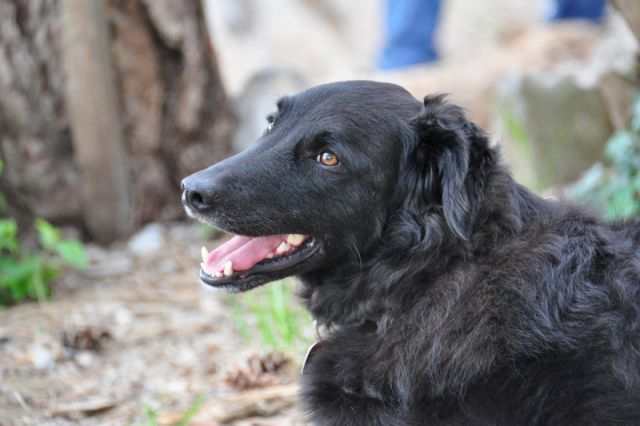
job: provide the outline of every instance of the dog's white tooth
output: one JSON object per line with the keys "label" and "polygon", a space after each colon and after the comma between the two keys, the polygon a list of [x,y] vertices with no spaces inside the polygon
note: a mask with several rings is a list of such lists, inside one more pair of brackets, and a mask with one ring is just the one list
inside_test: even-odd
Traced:
{"label": "dog's white tooth", "polygon": [[213,275],[211,273],[204,262],[203,261],[200,265],[203,271],[209,275]]}
{"label": "dog's white tooth", "polygon": [[268,259],[272,259],[274,257],[274,253],[270,253],[268,254],[267,254],[266,258]]}
{"label": "dog's white tooth", "polygon": [[230,276],[234,273],[232,261],[230,260],[228,260],[224,265],[224,272],[223,270],[224,276]]}
{"label": "dog's white tooth", "polygon": [[222,272],[218,271],[217,271],[213,274],[214,276],[219,278],[223,276]]}
{"label": "dog's white tooth", "polygon": [[286,242],[282,242],[276,249],[276,254],[281,254],[289,250],[290,249],[290,245]]}
{"label": "dog's white tooth", "polygon": [[289,243],[289,244],[297,247],[298,246],[305,240],[305,236],[300,234],[289,234],[287,237],[287,243]]}
{"label": "dog's white tooth", "polygon": [[208,251],[205,246],[202,246],[201,251],[203,263],[204,262],[208,261],[207,260],[208,255]]}

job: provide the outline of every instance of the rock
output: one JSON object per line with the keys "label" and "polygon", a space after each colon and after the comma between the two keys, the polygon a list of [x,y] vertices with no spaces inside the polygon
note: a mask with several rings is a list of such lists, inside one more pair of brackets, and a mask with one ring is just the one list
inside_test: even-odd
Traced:
{"label": "rock", "polygon": [[380,34],[379,12],[382,8],[382,2],[369,2],[362,0],[351,2],[342,1],[256,0],[229,1],[225,0],[207,0],[204,4],[213,44],[217,47],[216,52],[223,82],[229,93],[233,95],[240,93],[252,77],[263,69],[276,66],[294,70],[309,79],[310,84],[354,78],[357,70],[368,68],[372,65]]}
{"label": "rock", "polygon": [[29,351],[33,365],[38,369],[41,370],[47,369],[53,367],[55,364],[55,358],[51,350],[39,344],[35,344],[31,346],[30,351]]}
{"label": "rock", "polygon": [[96,278],[113,277],[129,274],[133,269],[133,263],[132,259],[123,255],[112,255],[114,256],[109,256],[107,260],[103,261],[96,265],[92,265],[81,272],[88,277]]}
{"label": "rock", "polygon": [[600,80],[600,84],[603,96],[607,104],[611,119],[616,131],[621,131],[630,127],[631,122],[633,101],[640,88],[640,83],[637,78],[637,53],[640,47],[638,42],[627,25],[623,22],[623,18],[619,14],[613,13],[610,19],[611,33],[599,47],[595,55],[594,66],[602,69]]}
{"label": "rock", "polygon": [[164,235],[164,229],[162,225],[155,223],[153,223],[146,226],[131,238],[128,244],[128,247],[130,251],[139,256],[145,256],[157,252],[162,249],[165,240]]}
{"label": "rock", "polygon": [[587,57],[581,59],[565,60],[549,70],[535,74],[513,74],[501,82],[497,90],[498,131],[517,180],[535,189],[541,190],[553,185],[558,186],[574,181],[595,162],[601,158],[603,148],[613,131],[613,125],[619,128],[628,121],[629,113],[623,106],[629,99],[619,95],[625,90],[634,92],[633,85],[628,82],[630,76],[635,76],[638,44],[620,16],[612,14],[601,40]]}
{"label": "rock", "polygon": [[584,66],[587,69],[587,73],[593,74],[595,79],[607,73],[614,72],[625,75],[635,75],[636,71],[637,53],[640,45],[620,15],[612,12],[607,24],[607,29],[601,42],[596,48],[589,60]]}
{"label": "rock", "polygon": [[498,88],[498,132],[515,177],[519,182],[538,190],[575,180],[580,174],[601,157],[603,147],[612,133],[612,128],[605,103],[595,80],[585,83],[581,81],[578,67],[564,66],[549,72],[536,75],[513,75],[502,82]]}
{"label": "rock", "polygon": [[83,275],[93,278],[112,277],[128,274],[133,270],[133,261],[129,253],[125,250],[106,250],[99,246],[91,244],[86,247],[87,257],[90,265],[82,271]]}
{"label": "rock", "polygon": [[76,354],[75,359],[78,364],[83,367],[88,367],[92,365],[95,359],[94,355],[91,352],[87,351],[80,351]]}
{"label": "rock", "polygon": [[232,149],[236,152],[242,151],[255,141],[264,131],[267,124],[265,117],[276,110],[276,102],[281,96],[293,94],[305,88],[306,84],[304,78],[296,72],[274,68],[260,71],[250,80],[242,92],[234,102],[234,108],[239,124],[232,143]]}

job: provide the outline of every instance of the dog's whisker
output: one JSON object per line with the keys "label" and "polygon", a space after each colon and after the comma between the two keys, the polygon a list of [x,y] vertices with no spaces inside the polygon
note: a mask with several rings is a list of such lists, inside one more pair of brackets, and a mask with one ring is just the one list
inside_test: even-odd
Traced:
{"label": "dog's whisker", "polygon": [[363,263],[361,255],[359,251],[355,242],[353,241],[350,242],[350,247],[354,250],[359,262],[359,274],[362,274],[363,268]]}

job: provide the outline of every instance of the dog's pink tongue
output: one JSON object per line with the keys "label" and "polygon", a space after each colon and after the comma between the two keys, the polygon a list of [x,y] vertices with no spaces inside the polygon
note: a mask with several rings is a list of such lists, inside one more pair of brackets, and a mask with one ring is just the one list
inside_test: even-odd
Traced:
{"label": "dog's pink tongue", "polygon": [[250,237],[238,236],[234,237],[214,250],[207,256],[206,265],[209,270],[218,272],[223,270],[226,262],[231,260],[235,271],[244,271],[249,269],[264,259],[278,247],[281,243],[287,239],[287,235],[272,235],[274,236],[254,237]]}

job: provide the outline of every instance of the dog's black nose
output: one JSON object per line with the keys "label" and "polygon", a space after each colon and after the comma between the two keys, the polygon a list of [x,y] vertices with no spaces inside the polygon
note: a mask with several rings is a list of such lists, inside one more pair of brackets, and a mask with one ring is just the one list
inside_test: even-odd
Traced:
{"label": "dog's black nose", "polygon": [[196,180],[193,175],[182,180],[181,185],[183,190],[182,195],[182,201],[185,206],[187,206],[193,210],[199,212],[204,212],[214,207],[217,196],[213,188],[206,188],[197,178]]}

